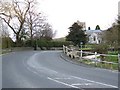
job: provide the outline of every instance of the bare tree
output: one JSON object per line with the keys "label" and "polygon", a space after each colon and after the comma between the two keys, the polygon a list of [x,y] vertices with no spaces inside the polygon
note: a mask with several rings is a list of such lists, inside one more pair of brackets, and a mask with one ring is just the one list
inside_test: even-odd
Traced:
{"label": "bare tree", "polygon": [[41,38],[46,38],[44,39],[50,40],[55,36],[56,32],[57,31],[53,32],[52,27],[49,23],[45,23],[43,26],[43,29],[41,33]]}
{"label": "bare tree", "polygon": [[103,38],[104,42],[111,47],[116,48],[118,47],[118,26],[114,24],[112,27],[105,31],[104,30]]}
{"label": "bare tree", "polygon": [[21,36],[20,38],[21,35],[20,35],[23,29],[23,28],[25,21],[26,16],[30,8],[30,7],[34,0],[26,0],[23,2],[19,2],[15,0],[11,2],[2,2],[0,6],[0,17],[9,27],[14,33],[16,37],[16,41],[18,44],[21,40]]}
{"label": "bare tree", "polygon": [[28,28],[27,27],[29,38],[30,36],[31,41],[34,39],[39,39],[44,38],[49,39],[47,38],[52,39],[55,34],[52,29],[52,26],[48,23],[46,23],[46,18],[42,13],[36,12],[38,11],[34,8],[36,8],[35,5],[31,5],[31,6],[27,15],[26,20],[26,25]]}
{"label": "bare tree", "polygon": [[41,13],[36,12],[35,8],[34,10],[35,3],[36,5],[35,0],[25,0],[22,2],[14,0],[11,2],[1,2],[0,5],[0,18],[7,24],[9,28],[13,31],[16,38],[16,42],[18,46],[21,41],[21,40],[27,36],[32,40],[35,38],[44,38],[48,39],[49,37],[49,40],[52,39],[55,34],[52,29],[51,25],[47,24],[49,23],[43,22],[45,21],[45,17],[43,17]]}
{"label": "bare tree", "polygon": [[42,32],[41,31],[41,27],[42,29],[43,22],[45,19],[42,15],[41,13],[37,13],[33,11],[29,11],[26,19],[26,26],[28,31],[27,31],[29,38],[30,36],[31,41],[32,41],[36,33]]}

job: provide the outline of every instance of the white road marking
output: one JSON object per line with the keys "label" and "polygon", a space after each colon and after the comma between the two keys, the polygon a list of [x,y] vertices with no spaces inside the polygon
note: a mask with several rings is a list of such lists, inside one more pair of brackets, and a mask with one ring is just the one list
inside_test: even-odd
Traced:
{"label": "white road marking", "polygon": [[[68,84],[68,83],[62,82],[55,79],[73,79],[73,78],[80,79],[80,80],[83,80],[88,82],[91,82],[91,83],[96,83],[96,84],[104,85],[104,86],[113,87],[113,88],[119,88],[117,86],[114,86],[114,85],[109,85],[109,84],[101,83],[101,82],[96,82],[96,81],[93,81],[88,79],[80,78],[80,77],[72,76],[70,75],[70,76],[69,75],[65,75],[65,76],[69,76],[69,78],[54,78],[54,79],[51,78],[50,77],[47,77],[48,79],[66,85],[66,86],[73,87],[73,88],[80,88],[75,86],[74,86],[75,84]],[[40,68],[44,70],[45,69],[46,71],[49,71],[50,70],[50,73],[52,71],[52,73],[56,74],[56,73],[58,74],[58,72],[53,70],[55,70],[48,69],[44,67],[43,68]],[[39,69],[39,68],[35,68],[37,64],[36,63],[32,62],[30,64],[32,64],[32,65],[29,65],[32,66],[33,68],[35,68],[35,69]],[[31,68],[29,68],[29,66],[28,67],[25,65],[27,67],[27,69],[40,76],[37,72],[32,70]],[[60,74],[60,76],[63,74],[59,73]],[[25,64],[25,62],[23,62]],[[88,84],[86,84],[87,86]],[[34,59],[32,60],[33,61]],[[36,64],[34,65],[34,64]],[[32,58],[33,58],[33,57]],[[31,61],[31,60],[30,61]],[[28,64],[28,63],[27,63]],[[34,66],[35,66],[35,67]]]}
{"label": "white road marking", "polygon": [[30,67],[26,66],[25,61],[24,59],[23,62],[23,63],[26,68],[30,71],[36,74],[37,74],[37,72],[32,70]]}
{"label": "white road marking", "polygon": [[49,77],[48,78],[48,79],[58,83],[60,83],[67,86],[74,88],[80,88],[75,86],[74,86],[60,81],[53,79]]}
{"label": "white road marking", "polygon": [[40,54],[38,53],[37,53],[33,55],[29,58],[29,62],[28,60],[27,63],[28,66],[33,68],[40,72],[52,74],[50,75],[54,74],[57,74],[58,72],[54,70],[47,68],[42,65],[38,63],[35,57],[38,57],[36,56]]}
{"label": "white road marking", "polygon": [[[86,81],[98,84],[111,87],[115,88],[119,88],[116,86],[115,86],[103,83],[90,80],[78,77],[74,76],[71,76],[72,79],[72,77],[75,78]],[[57,80],[54,80],[57,79],[71,79],[69,78],[57,78],[53,79],[51,78],[48,79],[52,80],[56,82],[59,82],[60,83],[71,87],[78,88],[78,87],[72,85],[62,82],[61,82]],[[32,70],[28,67],[27,68],[27,69],[38,75],[38,73]]]}
{"label": "white road marking", "polygon": [[71,77],[75,78],[86,81],[94,83],[99,84],[106,86],[112,87],[115,88],[119,88],[116,86],[103,83],[90,80],[81,78],[79,77],[73,76]]}
{"label": "white road marking", "polygon": [[85,86],[90,85],[92,85],[92,83],[77,83],[73,84],[70,84],[74,86],[81,85],[87,85]]}
{"label": "white road marking", "polygon": [[73,79],[71,78],[53,78],[56,79]]}

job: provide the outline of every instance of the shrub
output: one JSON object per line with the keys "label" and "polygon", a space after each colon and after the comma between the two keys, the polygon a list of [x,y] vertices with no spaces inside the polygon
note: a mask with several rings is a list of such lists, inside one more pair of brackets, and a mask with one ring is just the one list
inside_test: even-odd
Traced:
{"label": "shrub", "polygon": [[24,46],[27,47],[32,47],[30,46],[34,47],[38,46],[39,47],[43,50],[45,49],[49,49],[48,50],[52,48],[53,47],[63,47],[63,45],[66,45],[67,46],[71,44],[69,41],[50,41],[43,39],[39,40],[33,40],[31,44],[31,40],[28,40],[24,42]]}
{"label": "shrub", "polygon": [[24,46],[27,47],[29,47],[33,46],[31,42],[31,40],[28,40],[24,42]]}
{"label": "shrub", "polygon": [[62,47],[64,45],[69,45],[70,43],[69,42],[65,42],[53,41],[40,40],[38,40],[37,42],[38,48],[39,46],[42,50],[43,47],[46,47],[46,49],[49,49],[53,47]]}
{"label": "shrub", "polygon": [[9,37],[3,37],[2,40],[2,48],[4,49],[5,48],[9,48],[13,46],[13,42],[11,38]]}
{"label": "shrub", "polygon": [[98,45],[93,45],[93,49],[92,50],[93,52],[97,52],[102,54],[106,54],[108,51],[108,46],[104,44],[100,44]]}

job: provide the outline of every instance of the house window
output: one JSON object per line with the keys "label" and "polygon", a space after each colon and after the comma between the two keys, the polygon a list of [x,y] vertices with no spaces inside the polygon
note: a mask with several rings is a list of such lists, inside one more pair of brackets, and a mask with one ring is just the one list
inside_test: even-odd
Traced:
{"label": "house window", "polygon": [[101,43],[100,39],[99,42],[100,43]]}

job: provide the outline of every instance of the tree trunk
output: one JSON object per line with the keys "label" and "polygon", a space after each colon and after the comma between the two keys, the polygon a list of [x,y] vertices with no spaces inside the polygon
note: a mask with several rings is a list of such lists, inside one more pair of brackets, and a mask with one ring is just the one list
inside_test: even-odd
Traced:
{"label": "tree trunk", "polygon": [[17,47],[21,46],[21,39],[19,38],[19,34],[17,32],[16,37],[16,45]]}
{"label": "tree trunk", "polygon": [[[32,24],[30,24],[30,33],[31,45],[33,48],[33,33]],[[31,20],[31,16],[30,19]],[[31,22],[32,22],[33,21],[31,21]]]}
{"label": "tree trunk", "polygon": [[31,36],[31,47],[33,47],[33,38]]}

